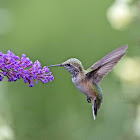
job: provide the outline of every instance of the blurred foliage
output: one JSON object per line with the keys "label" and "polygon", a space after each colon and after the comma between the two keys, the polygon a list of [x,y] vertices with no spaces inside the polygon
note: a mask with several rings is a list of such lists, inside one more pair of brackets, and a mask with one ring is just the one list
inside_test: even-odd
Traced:
{"label": "blurred foliage", "polygon": [[[139,103],[140,95],[140,89],[132,84],[132,85],[116,74],[117,72],[113,70],[103,81],[101,85],[104,95],[104,99],[96,120],[93,119],[91,105],[87,103],[86,96],[78,91],[71,80],[71,75],[63,68],[56,67],[51,69],[56,79],[51,83],[34,85],[36,87],[30,88],[21,80],[15,83],[8,83],[6,79],[1,83],[0,88],[0,140],[54,140],[58,139],[63,140],[94,140],[125,140],[140,140],[140,135],[137,133],[140,128],[140,123],[139,119],[140,115]],[[108,9],[112,6],[115,1],[113,0],[104,1],[94,0],[71,0],[67,1],[61,0],[23,0],[25,1],[17,0],[0,0],[0,48],[3,53],[9,50],[13,51],[15,54],[20,55],[24,53],[31,58],[32,61],[39,60],[43,65],[50,65],[60,63],[72,57],[78,58],[83,64],[85,68],[87,68],[111,51],[123,45],[128,44],[129,46],[127,55],[133,59],[133,57],[139,57],[140,53],[140,18],[138,13],[137,16],[133,16],[133,19],[126,28],[114,29],[110,24],[107,14]],[[136,12],[140,11],[139,1],[130,1],[137,8]],[[137,95],[135,99],[130,96],[132,94]],[[120,66],[123,70],[122,64],[118,65],[119,70]],[[118,71],[121,75],[124,70]],[[133,69],[132,76],[136,69]]]}

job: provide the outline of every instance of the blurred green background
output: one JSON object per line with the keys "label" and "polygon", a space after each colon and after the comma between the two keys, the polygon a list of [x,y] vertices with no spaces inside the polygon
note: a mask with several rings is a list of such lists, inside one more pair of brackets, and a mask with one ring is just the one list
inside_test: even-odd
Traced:
{"label": "blurred green background", "polygon": [[33,88],[29,88],[27,83],[26,85],[22,79],[16,82],[8,83],[6,78],[0,84],[0,140],[86,140],[139,140],[140,138],[140,78],[140,4],[139,0],[105,0],[103,1],[97,0],[24,0],[0,0],[0,50],[5,53],[9,50],[20,56],[24,53],[33,61],[39,60],[43,66],[46,65],[58,64],[72,57],[77,58],[81,61],[85,68],[87,68],[107,54],[117,48],[128,43],[129,48],[126,55],[121,61],[112,71],[109,75],[105,77],[101,85],[104,96],[102,105],[96,120],[93,119],[91,105],[87,103],[86,96],[79,91],[74,85],[71,80],[71,75],[63,68],[56,67],[51,69],[55,78],[53,82],[45,84],[40,83]]}

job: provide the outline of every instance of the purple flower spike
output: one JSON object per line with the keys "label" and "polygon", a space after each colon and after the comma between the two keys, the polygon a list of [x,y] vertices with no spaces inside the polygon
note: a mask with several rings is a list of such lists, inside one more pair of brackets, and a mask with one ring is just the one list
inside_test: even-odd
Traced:
{"label": "purple flower spike", "polygon": [[2,82],[5,75],[8,79],[8,83],[9,82],[13,81],[16,82],[18,78],[19,79],[23,78],[23,79],[25,83],[29,83],[29,87],[33,87],[34,85],[34,80],[37,85],[40,80],[43,83],[47,83],[48,81],[52,81],[54,78],[52,74],[51,76],[51,72],[50,72],[48,67],[44,66],[42,70],[41,64],[38,60],[33,63],[25,54],[22,54],[21,59],[20,58],[20,57],[15,55],[12,51],[8,50],[7,53],[8,54],[3,54],[0,50],[0,72],[3,76],[0,75],[0,82],[1,80]]}

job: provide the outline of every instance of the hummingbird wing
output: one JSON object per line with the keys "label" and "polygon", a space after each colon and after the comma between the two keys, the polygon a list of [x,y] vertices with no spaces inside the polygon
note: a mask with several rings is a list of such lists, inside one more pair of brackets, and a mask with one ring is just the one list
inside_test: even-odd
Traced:
{"label": "hummingbird wing", "polygon": [[87,72],[86,76],[89,78],[93,78],[93,79],[98,85],[102,80],[111,70],[118,62],[124,55],[125,54],[128,47],[127,46],[126,44],[125,46],[123,46],[113,51],[112,52],[105,56],[100,60],[94,64],[88,69],[87,68]]}

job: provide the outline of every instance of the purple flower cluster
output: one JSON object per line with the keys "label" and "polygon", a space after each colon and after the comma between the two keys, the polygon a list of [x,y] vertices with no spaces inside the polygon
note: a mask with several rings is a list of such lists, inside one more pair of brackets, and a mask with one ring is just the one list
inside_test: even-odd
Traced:
{"label": "purple flower cluster", "polygon": [[37,85],[39,80],[40,81],[43,83],[47,83],[48,81],[52,81],[54,78],[52,74],[51,76],[51,72],[50,72],[48,67],[44,66],[42,70],[41,64],[38,60],[33,63],[25,54],[22,54],[22,57],[16,56],[12,51],[8,51],[7,54],[3,54],[0,50],[0,82],[1,80],[2,82],[5,75],[8,79],[8,82],[14,81],[18,81],[16,80],[19,79],[23,78],[25,83],[29,82],[29,87],[33,87],[34,85],[34,80]]}

